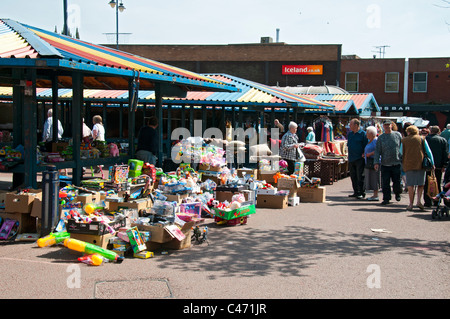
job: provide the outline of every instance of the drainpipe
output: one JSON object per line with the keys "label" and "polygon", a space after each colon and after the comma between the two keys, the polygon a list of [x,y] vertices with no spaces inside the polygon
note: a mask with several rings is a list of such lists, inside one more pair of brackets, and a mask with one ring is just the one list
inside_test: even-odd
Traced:
{"label": "drainpipe", "polygon": [[404,79],[404,86],[403,103],[404,105],[408,104],[408,90],[409,72],[409,61],[407,57],[405,60]]}

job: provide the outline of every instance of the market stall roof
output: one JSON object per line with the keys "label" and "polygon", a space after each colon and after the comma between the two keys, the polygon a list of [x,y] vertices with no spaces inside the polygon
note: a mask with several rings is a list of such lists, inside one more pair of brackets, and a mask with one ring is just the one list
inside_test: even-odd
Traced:
{"label": "market stall roof", "polygon": [[[333,112],[335,108],[334,104],[318,100],[308,97],[300,96],[279,90],[275,88],[229,75],[223,74],[207,74],[208,78],[227,83],[234,86],[239,89],[239,92],[212,92],[190,91],[185,98],[163,98],[163,104],[182,105],[232,106],[256,106],[281,108],[288,107],[298,107],[308,110],[320,110],[329,112]],[[129,92],[125,90],[84,90],[84,99],[114,102],[127,101],[129,96]],[[140,90],[139,93],[139,103],[154,103],[155,99],[155,91]],[[50,98],[52,94],[52,89],[38,89],[37,94],[38,98]],[[68,89],[59,89],[59,98],[70,98],[72,90]],[[6,97],[1,93],[7,93],[0,88],[0,95]]]}
{"label": "market stall roof", "polygon": [[233,92],[238,90],[234,86],[199,74],[111,48],[94,44],[37,28],[8,19],[0,19],[0,85],[11,85],[11,75],[8,70],[14,68],[35,68],[40,70],[40,75],[35,86],[40,87],[51,88],[51,72],[58,69],[58,83],[60,88],[72,88],[71,72],[76,71],[84,72],[84,89],[114,89],[127,90],[129,84],[127,79],[139,79],[140,89],[153,90],[155,83],[165,83],[178,86],[183,91],[195,90],[200,91],[220,91]]}
{"label": "market stall roof", "polygon": [[307,98],[313,99],[331,104],[335,106],[335,113],[348,113],[353,110],[356,110],[356,113],[362,115],[366,114],[370,115],[372,111],[373,112],[380,112],[381,110],[373,94],[371,93],[339,93],[334,94],[298,94],[301,96]]}

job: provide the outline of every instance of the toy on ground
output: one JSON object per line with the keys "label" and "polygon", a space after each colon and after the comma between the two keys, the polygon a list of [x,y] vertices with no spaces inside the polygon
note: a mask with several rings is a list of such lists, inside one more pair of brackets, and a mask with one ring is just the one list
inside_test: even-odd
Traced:
{"label": "toy on ground", "polygon": [[0,240],[7,240],[11,239],[16,235],[17,235],[19,227],[19,221],[13,220],[14,219],[5,218],[3,222],[1,223],[0,232]]}
{"label": "toy on ground", "polygon": [[62,232],[58,232],[50,233],[49,235],[42,237],[37,240],[37,245],[42,248],[42,247],[46,247],[54,245],[63,242],[65,239],[70,238],[70,233],[64,231]]}
{"label": "toy on ground", "polygon": [[82,262],[89,265],[98,266],[102,264],[104,260],[104,259],[101,255],[97,254],[89,254],[91,255],[86,255],[78,258],[78,261]]}
{"label": "toy on ground", "polygon": [[72,250],[88,254],[98,254],[107,259],[111,261],[114,261],[118,263],[122,262],[124,258],[120,256],[116,253],[110,250],[79,240],[71,238],[64,239],[64,246]]}
{"label": "toy on ground", "polygon": [[208,231],[208,227],[206,225],[201,231],[199,226],[196,226],[193,230],[193,235],[191,236],[191,240],[195,240],[196,243],[200,244],[204,242],[206,242],[209,244],[207,240]]}

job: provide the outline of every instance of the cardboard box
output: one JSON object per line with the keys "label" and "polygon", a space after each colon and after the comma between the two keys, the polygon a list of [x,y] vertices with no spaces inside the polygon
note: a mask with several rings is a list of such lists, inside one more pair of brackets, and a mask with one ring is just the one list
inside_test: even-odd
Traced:
{"label": "cardboard box", "polygon": [[297,196],[293,197],[288,197],[288,205],[291,206],[296,206],[300,204],[300,198]]}
{"label": "cardboard box", "polygon": [[213,208],[214,213],[215,217],[217,217],[221,219],[228,220],[235,219],[247,216],[256,213],[255,205],[244,205],[239,208],[231,211],[227,211],[215,208]]}
{"label": "cardboard box", "polygon": [[300,198],[301,202],[313,202],[320,203],[325,202],[326,194],[326,189],[323,185],[319,187],[310,188],[308,187],[300,187],[297,192],[297,193]]}
{"label": "cardboard box", "polygon": [[3,211],[5,208],[5,203],[7,191],[0,190],[0,211]]}
{"label": "cardboard box", "polygon": [[[181,229],[181,233],[185,234],[185,238],[181,242],[177,239],[162,225],[150,225],[132,224],[131,227],[137,227],[141,231],[149,231],[151,235],[150,236],[150,245],[147,241],[147,249],[150,250],[155,249],[159,247],[165,247],[165,243],[173,242],[166,247],[179,247],[180,248],[170,248],[173,249],[180,249],[184,245],[190,244],[190,231],[195,222],[186,222]],[[164,244],[164,246],[159,246],[158,244]]]}
{"label": "cardboard box", "polygon": [[133,224],[132,222],[131,227],[137,226],[138,230],[147,231],[149,231],[151,235],[150,236],[150,241],[152,242],[159,243],[163,243],[168,242],[172,240],[172,236],[166,231],[163,225],[149,225]]}
{"label": "cardboard box", "polygon": [[239,192],[221,191],[215,191],[215,199],[219,201],[219,202],[223,202],[226,201],[231,202],[232,200],[233,195],[239,194],[243,194],[245,198],[246,201],[248,201],[255,203],[256,200],[255,191],[249,190],[243,190]]}
{"label": "cardboard box", "polygon": [[209,164],[201,163],[200,162],[198,169],[200,171],[205,171],[220,172],[222,171],[222,167],[220,166],[210,166]]}
{"label": "cardboard box", "polygon": [[256,169],[238,169],[237,172],[238,177],[242,178],[243,176],[243,174],[241,173],[245,172],[245,176],[246,178],[252,176],[253,176],[254,179],[257,178],[258,174],[258,170]]}
{"label": "cardboard box", "polygon": [[96,245],[105,249],[108,249],[108,246],[110,238],[115,237],[111,234],[98,235],[80,234],[70,234],[70,237],[75,239],[89,243]]}
{"label": "cardboard box", "polygon": [[266,208],[283,209],[287,207],[288,207],[288,195],[270,195],[258,194],[257,197],[257,203],[256,207],[259,208]]}
{"label": "cardboard box", "polygon": [[33,203],[35,198],[38,198],[42,200],[42,190],[30,189],[28,193],[23,194],[11,193],[6,193],[5,206],[5,212],[22,213],[31,213]]}
{"label": "cardboard box", "polygon": [[276,185],[274,177],[278,171],[268,171],[258,170],[258,180],[264,180],[268,183],[272,184],[274,186]]}
{"label": "cardboard box", "polygon": [[298,179],[294,178],[280,178],[278,179],[277,188],[280,190],[289,190],[289,197],[296,197],[297,195],[297,191],[300,187],[300,183]]}
{"label": "cardboard box", "polygon": [[164,194],[162,195],[166,196],[166,201],[174,201],[178,203],[179,204],[181,204],[183,200],[184,199],[188,197],[188,194]]}
{"label": "cardboard box", "polygon": [[176,250],[188,248],[191,246],[191,230],[194,224],[194,222],[187,222],[182,226],[181,231],[184,235],[185,237],[183,240],[179,241],[178,239],[174,238],[168,242],[162,244],[162,248],[165,249],[171,249]]}
{"label": "cardboard box", "polygon": [[96,194],[88,193],[86,193],[78,194],[76,198],[77,203],[78,202],[82,202],[83,204],[94,203],[101,201],[101,197],[99,192],[94,193]]}
{"label": "cardboard box", "polygon": [[108,210],[111,211],[116,211],[122,208],[125,209],[135,209],[139,211],[139,210],[151,208],[153,203],[152,202],[150,198],[141,198],[143,199],[138,199],[126,202],[122,202],[108,201],[109,205]]}
{"label": "cardboard box", "polygon": [[273,188],[269,189],[257,189],[257,193],[259,197],[260,193],[262,195],[275,195],[278,191],[278,189],[276,188]]}
{"label": "cardboard box", "polygon": [[19,221],[19,226],[18,233],[36,233],[37,231],[37,221],[36,217],[32,217],[30,214],[20,213],[11,213],[7,212],[9,213],[0,213],[0,216],[3,220],[7,218]]}
{"label": "cardboard box", "polygon": [[32,205],[31,216],[34,217],[41,218],[42,210],[42,202],[41,198],[35,198]]}
{"label": "cardboard box", "polygon": [[66,150],[66,149],[69,145],[69,143],[65,142],[55,142],[57,143],[52,143],[52,153],[60,153]]}

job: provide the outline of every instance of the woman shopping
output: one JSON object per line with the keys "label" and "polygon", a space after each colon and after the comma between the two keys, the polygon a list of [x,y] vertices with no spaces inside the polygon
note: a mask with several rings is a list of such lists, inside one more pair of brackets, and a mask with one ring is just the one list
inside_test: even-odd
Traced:
{"label": "woman shopping", "polygon": [[377,129],[373,126],[369,126],[366,130],[366,135],[368,139],[368,142],[364,150],[365,165],[364,176],[365,191],[369,190],[373,191],[373,196],[366,199],[369,201],[379,201],[378,193],[380,186],[380,173],[379,169],[375,171],[374,164],[374,157],[375,149],[377,141]]}
{"label": "woman shopping", "polygon": [[403,157],[402,166],[406,176],[406,184],[409,196],[409,204],[407,208],[408,211],[412,211],[417,186],[417,206],[421,211],[425,210],[424,206],[421,201],[423,195],[426,172],[422,165],[425,154],[431,159],[432,166],[434,167],[434,163],[433,156],[426,140],[419,135],[419,131],[417,127],[411,124],[406,130],[407,136],[402,139],[400,151]]}

